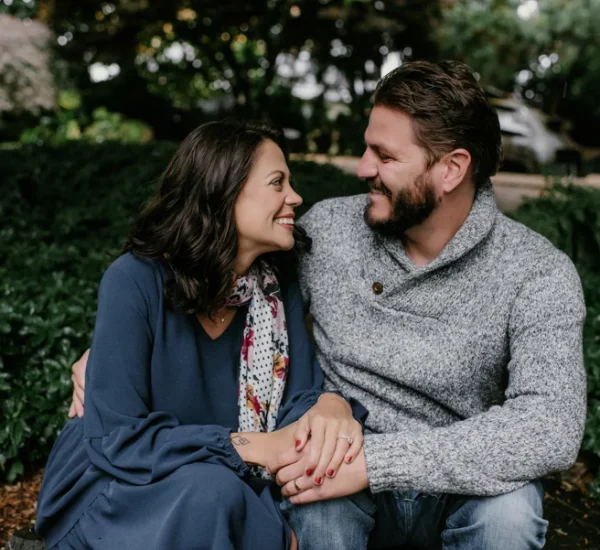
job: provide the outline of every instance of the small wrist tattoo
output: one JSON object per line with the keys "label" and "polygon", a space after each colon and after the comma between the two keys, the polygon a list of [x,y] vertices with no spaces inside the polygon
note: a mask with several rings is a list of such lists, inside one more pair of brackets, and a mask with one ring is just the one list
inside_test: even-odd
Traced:
{"label": "small wrist tattoo", "polygon": [[250,444],[250,441],[248,439],[238,435],[231,438],[232,443],[237,446]]}

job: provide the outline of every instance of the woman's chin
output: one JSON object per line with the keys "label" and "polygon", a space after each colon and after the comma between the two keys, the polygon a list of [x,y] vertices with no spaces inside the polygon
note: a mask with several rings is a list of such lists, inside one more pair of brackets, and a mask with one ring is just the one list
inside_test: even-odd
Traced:
{"label": "woman's chin", "polygon": [[295,245],[295,241],[293,237],[291,237],[287,243],[283,244],[282,245],[280,249],[282,251],[287,251],[291,250],[294,246]]}
{"label": "woman's chin", "polygon": [[283,252],[291,250],[294,247],[295,241],[292,235],[286,240],[280,239],[272,243],[264,253]]}

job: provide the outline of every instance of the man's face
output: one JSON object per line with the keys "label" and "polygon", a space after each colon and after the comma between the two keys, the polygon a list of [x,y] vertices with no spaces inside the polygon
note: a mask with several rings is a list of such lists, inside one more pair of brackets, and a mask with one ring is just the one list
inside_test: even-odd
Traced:
{"label": "man's face", "polygon": [[433,211],[438,203],[435,187],[430,173],[427,169],[427,159],[425,151],[417,144],[410,118],[402,112],[376,105],[371,113],[368,127],[365,134],[366,149],[357,168],[357,175],[366,180],[370,187],[369,203],[365,211],[365,221],[373,229],[383,234],[401,238],[407,230],[425,221]]}

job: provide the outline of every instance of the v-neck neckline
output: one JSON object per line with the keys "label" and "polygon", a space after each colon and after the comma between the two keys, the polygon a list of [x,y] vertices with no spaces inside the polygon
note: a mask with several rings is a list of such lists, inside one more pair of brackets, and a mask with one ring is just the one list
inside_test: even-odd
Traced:
{"label": "v-neck neckline", "polygon": [[217,343],[232,329],[233,325],[238,323],[238,317],[240,313],[240,309],[244,309],[245,308],[236,307],[234,313],[234,314],[226,328],[215,338],[211,337],[197,317],[194,316],[193,320],[202,333],[202,335],[212,343]]}

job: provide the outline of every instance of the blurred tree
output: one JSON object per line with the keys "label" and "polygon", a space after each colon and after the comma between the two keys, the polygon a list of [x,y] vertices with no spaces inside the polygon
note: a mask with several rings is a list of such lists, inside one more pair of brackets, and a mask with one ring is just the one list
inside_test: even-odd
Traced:
{"label": "blurred tree", "polygon": [[597,100],[600,79],[600,0],[447,0],[443,10],[443,22],[437,32],[442,55],[463,60],[480,73],[483,83],[507,90],[514,89],[528,100],[553,115],[559,115],[571,119],[574,127],[573,136],[584,143],[600,145],[600,134],[595,130],[600,118],[600,104]]}
{"label": "blurred tree", "polygon": [[46,111],[54,109],[56,105],[56,93],[48,49],[51,34],[47,27],[40,22],[24,21],[10,15],[0,14],[0,135],[5,136],[15,132],[13,125],[18,127],[19,122],[32,116],[36,117]]}
{"label": "blurred tree", "polygon": [[338,100],[348,105],[351,113],[363,113],[370,90],[367,82],[378,79],[381,66],[389,51],[422,58],[436,55],[436,45],[430,33],[439,17],[439,0],[255,0],[251,2],[244,0],[117,0],[28,0],[36,3],[37,13],[56,33],[60,58],[67,63],[72,85],[81,92],[84,104],[89,111],[101,106],[150,123],[160,138],[178,138],[205,117],[228,112],[272,117],[280,123],[303,130],[302,101],[290,93],[294,84],[308,79],[315,91],[313,115],[326,101],[334,88],[338,91]]}

